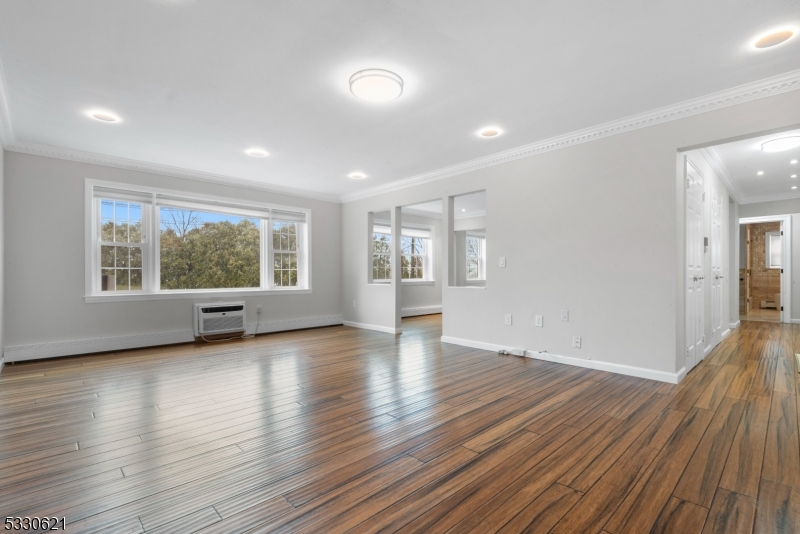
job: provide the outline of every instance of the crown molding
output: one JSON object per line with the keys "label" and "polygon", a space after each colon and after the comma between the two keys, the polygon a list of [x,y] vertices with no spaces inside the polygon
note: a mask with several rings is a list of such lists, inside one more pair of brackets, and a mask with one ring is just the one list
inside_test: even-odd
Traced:
{"label": "crown molding", "polygon": [[350,202],[438,180],[476,170],[607,137],[727,107],[734,105],[800,89],[800,70],[796,70],[781,75],[761,80],[654,110],[620,119],[476,159],[357,192],[340,196],[342,202]]}
{"label": "crown molding", "polygon": [[722,155],[715,146],[698,149],[709,164],[726,187],[730,194],[738,204],[744,204],[747,198],[741,190],[729,171]]}
{"label": "crown molding", "polygon": [[339,197],[333,194],[329,194],[242,179],[163,165],[69,149],[31,143],[15,142],[5,148],[10,151],[78,162],[99,165],[126,170],[142,172],[246,189],[336,203],[339,203]]}

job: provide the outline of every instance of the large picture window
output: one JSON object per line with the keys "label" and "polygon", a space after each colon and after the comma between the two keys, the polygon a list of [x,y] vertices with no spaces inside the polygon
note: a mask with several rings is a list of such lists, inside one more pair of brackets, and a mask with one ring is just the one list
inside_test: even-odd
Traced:
{"label": "large picture window", "polygon": [[192,198],[159,191],[128,191],[87,182],[87,194],[90,207],[87,252],[89,264],[87,297],[138,295],[162,296],[187,292],[278,291],[308,289],[307,250],[307,231],[308,211],[204,198]]}

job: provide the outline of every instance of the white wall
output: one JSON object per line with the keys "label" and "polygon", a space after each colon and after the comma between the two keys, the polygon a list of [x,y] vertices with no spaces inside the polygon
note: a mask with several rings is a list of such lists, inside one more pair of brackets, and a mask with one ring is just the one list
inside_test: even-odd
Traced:
{"label": "white wall", "polygon": [[[673,380],[684,366],[683,339],[684,303],[683,272],[684,256],[683,173],[681,148],[715,144],[724,139],[800,124],[800,91],[794,91],[572,146],[345,204],[342,212],[344,269],[343,300],[371,301],[370,306],[343,308],[345,318],[356,322],[381,321],[393,326],[392,312],[373,298],[375,291],[366,285],[367,248],[362,237],[367,212],[485,189],[487,217],[487,289],[443,287],[443,335],[489,346],[518,347],[651,370],[654,376]],[[545,328],[533,327],[533,315],[545,315]],[[570,309],[570,322],[559,322],[559,309]],[[582,349],[571,348],[571,337],[582,336]],[[513,326],[504,326],[503,316],[513,314]],[[498,268],[498,256],[507,257],[507,268]]]}
{"label": "white wall", "polygon": [[792,232],[791,255],[792,260],[791,269],[791,302],[790,319],[794,322],[800,322],[800,199],[787,200],[748,204],[740,205],[739,210],[739,218],[781,215],[791,215]]}
{"label": "white wall", "polygon": [[340,205],[331,203],[175,178],[11,152],[6,152],[5,214],[9,222],[5,245],[6,257],[13,258],[6,270],[7,289],[5,305],[7,319],[5,346],[6,360],[50,350],[60,354],[106,350],[108,338],[140,344],[186,340],[180,336],[191,330],[192,302],[204,302],[208,298],[131,302],[97,303],[84,303],[84,185],[87,178],[274,203],[312,209],[311,245],[313,293],[305,295],[275,295],[247,298],[248,323],[256,324],[256,305],[263,305],[262,330],[316,325],[315,319],[322,323],[341,322],[342,295],[340,289],[341,272]]}

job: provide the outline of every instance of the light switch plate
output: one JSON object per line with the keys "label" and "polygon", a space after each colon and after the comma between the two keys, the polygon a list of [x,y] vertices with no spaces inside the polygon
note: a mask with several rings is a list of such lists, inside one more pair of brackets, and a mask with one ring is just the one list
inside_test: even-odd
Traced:
{"label": "light switch plate", "polygon": [[538,327],[543,327],[543,316],[539,315],[536,315],[535,318],[535,326]]}
{"label": "light switch plate", "polygon": [[505,268],[506,266],[506,257],[500,257],[499,260],[499,267],[501,268]]}
{"label": "light switch plate", "polygon": [[561,310],[561,321],[569,322],[569,311],[567,310]]}
{"label": "light switch plate", "polygon": [[505,317],[505,325],[511,326],[512,324],[512,315],[510,314],[506,314]]}
{"label": "light switch plate", "polygon": [[574,336],[573,338],[573,342],[572,346],[575,348],[581,348],[581,337],[578,336]]}

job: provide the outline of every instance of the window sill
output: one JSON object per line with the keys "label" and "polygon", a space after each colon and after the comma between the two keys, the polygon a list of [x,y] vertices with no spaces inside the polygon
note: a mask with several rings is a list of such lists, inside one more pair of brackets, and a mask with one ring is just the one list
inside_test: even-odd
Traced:
{"label": "window sill", "polygon": [[405,285],[435,285],[435,281],[433,280],[402,280],[402,284]]}
{"label": "window sill", "polygon": [[156,293],[133,293],[123,294],[119,293],[99,295],[88,295],[84,297],[85,303],[120,302],[160,300],[173,300],[178,299],[191,300],[239,297],[251,297],[273,295],[293,295],[312,294],[312,289],[240,289],[238,290],[173,291]]}

